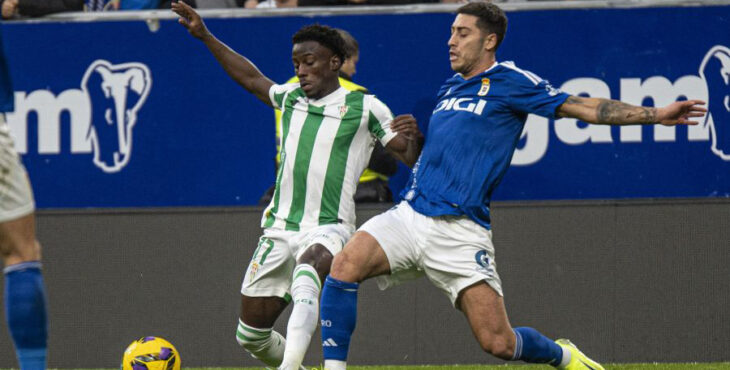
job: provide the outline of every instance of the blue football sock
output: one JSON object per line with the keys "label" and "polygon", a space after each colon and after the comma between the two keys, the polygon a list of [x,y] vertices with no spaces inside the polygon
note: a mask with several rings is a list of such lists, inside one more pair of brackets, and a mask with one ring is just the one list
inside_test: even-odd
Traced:
{"label": "blue football sock", "polygon": [[534,329],[529,327],[519,327],[513,329],[516,339],[515,351],[512,360],[521,360],[528,363],[547,363],[555,366],[561,362],[563,353],[561,347],[556,343],[543,335]]}
{"label": "blue football sock", "polygon": [[45,294],[40,262],[34,261],[7,266],[4,270],[5,278],[4,296],[6,317],[9,330],[15,346],[20,368],[24,370],[42,370],[46,368],[47,324]]}
{"label": "blue football sock", "polygon": [[321,319],[322,323],[321,332],[323,343],[323,352],[325,360],[333,360],[346,361],[348,353],[350,340],[356,324],[357,304],[357,290],[359,284],[340,281],[328,276],[324,285],[321,300]]}

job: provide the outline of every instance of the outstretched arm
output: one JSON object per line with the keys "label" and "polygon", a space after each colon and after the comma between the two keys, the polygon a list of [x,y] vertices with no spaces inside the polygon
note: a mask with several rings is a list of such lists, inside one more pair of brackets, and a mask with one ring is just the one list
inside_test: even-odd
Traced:
{"label": "outstretched arm", "polygon": [[416,120],[411,114],[406,115],[400,115],[394,118],[390,127],[392,131],[397,133],[398,135],[389,141],[385,149],[398,159],[410,167],[413,167],[418,159],[424,142],[424,138],[418,127]]}
{"label": "outstretched arm", "polygon": [[690,119],[704,116],[706,109],[702,107],[705,103],[698,100],[678,101],[664,107],[659,108],[635,106],[614,100],[598,98],[588,98],[571,96],[559,107],[556,114],[560,117],[576,118],[588,123],[615,125],[643,124],[684,125],[695,125],[699,123]]}
{"label": "outstretched arm", "polygon": [[190,34],[203,42],[214,56],[230,77],[240,85],[268,105],[272,105],[269,96],[269,89],[274,83],[260,72],[253,63],[246,58],[237,53],[213,36],[207,28],[198,13],[188,5],[181,1],[172,2],[171,9],[181,17],[178,21],[181,24],[188,30]]}

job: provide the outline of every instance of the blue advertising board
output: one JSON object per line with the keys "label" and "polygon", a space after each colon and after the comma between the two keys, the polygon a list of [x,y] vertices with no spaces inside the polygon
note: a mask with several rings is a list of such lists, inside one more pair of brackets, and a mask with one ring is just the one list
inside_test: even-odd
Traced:
{"label": "blue advertising board", "polygon": [[[273,111],[230,80],[201,42],[190,37],[174,20],[162,20],[154,32],[142,21],[6,23],[2,29],[15,90],[16,108],[7,118],[30,175],[39,208],[208,206],[253,205],[273,182],[275,146]],[[511,60],[571,94],[617,99],[632,104],[663,106],[678,99],[700,99],[709,102],[710,113],[695,127],[635,126],[620,127],[589,125],[569,119],[553,121],[531,115],[511,167],[494,196],[495,200],[595,199],[663,197],[730,197],[730,6],[703,7],[558,10],[508,12],[509,28],[497,60]],[[215,35],[255,63],[272,81],[283,82],[292,76],[291,35],[303,25],[317,22],[349,30],[360,42],[361,54],[355,81],[369,88],[397,114],[413,113],[426,131],[438,88],[451,74],[447,44],[453,13],[305,16],[208,19],[207,24]],[[404,165],[390,183],[397,190],[403,187],[409,173]]]}

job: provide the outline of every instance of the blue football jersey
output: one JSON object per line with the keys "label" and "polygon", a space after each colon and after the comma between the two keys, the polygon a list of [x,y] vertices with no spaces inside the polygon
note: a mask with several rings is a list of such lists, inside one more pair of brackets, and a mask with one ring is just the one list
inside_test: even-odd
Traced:
{"label": "blue football jersey", "polygon": [[14,100],[12,84],[9,73],[6,56],[2,41],[2,32],[0,28],[0,113],[14,111]]}
{"label": "blue football jersey", "polygon": [[419,159],[402,194],[415,210],[427,216],[456,215],[466,215],[484,227],[490,228],[490,201],[492,193],[506,172],[521,135],[528,114],[532,113],[554,119],[556,109],[570,96],[554,88],[532,73],[519,69],[511,62],[497,63],[485,72],[467,80],[458,74],[447,80],[438,93],[437,103],[430,120],[426,141]]}

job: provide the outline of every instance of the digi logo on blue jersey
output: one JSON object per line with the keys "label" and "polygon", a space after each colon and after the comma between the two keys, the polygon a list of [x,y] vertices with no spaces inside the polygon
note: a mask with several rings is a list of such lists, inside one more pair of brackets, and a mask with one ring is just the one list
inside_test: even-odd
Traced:
{"label": "digi logo on blue jersey", "polygon": [[132,144],[132,131],[137,119],[137,113],[147,98],[151,85],[150,72],[146,65],[139,63],[128,63],[113,65],[104,60],[97,60],[90,65],[83,77],[81,86],[91,102],[91,122],[89,134],[93,150],[93,163],[105,172],[118,172],[128,163],[131,156]]}
{"label": "digi logo on blue jersey", "polygon": [[70,151],[72,155],[92,154],[92,163],[106,173],[119,172],[129,163],[132,151],[133,128],[137,122],[137,115],[148,97],[152,83],[151,74],[146,64],[131,62],[133,63],[112,64],[105,60],[96,60],[89,65],[81,79],[80,89],[67,89],[56,95],[49,89],[42,89],[28,92],[24,91],[15,91],[15,111],[7,113],[7,120],[15,139],[15,146],[18,153],[23,154],[28,153],[28,124],[29,116],[36,115],[38,124],[37,153],[43,155],[61,155],[61,116],[67,112],[70,123]]}
{"label": "digi logo on blue jersey", "polygon": [[476,99],[468,97],[462,98],[453,98],[441,100],[437,105],[433,112],[435,113],[442,111],[448,111],[452,110],[457,111],[466,111],[477,115],[481,115],[488,101],[481,99],[479,99],[475,102]]}
{"label": "digi logo on blue jersey", "polygon": [[706,114],[705,125],[709,126],[711,137],[711,146],[712,152],[726,161],[730,160],[730,49],[724,46],[719,45],[711,48],[705,56],[700,66],[699,73],[707,86],[708,94],[708,107],[709,114]]}

